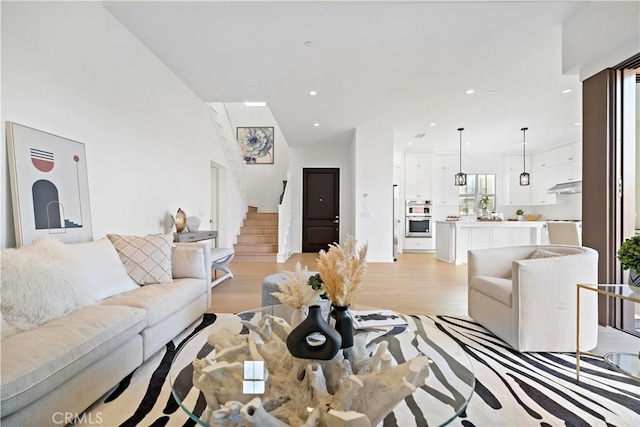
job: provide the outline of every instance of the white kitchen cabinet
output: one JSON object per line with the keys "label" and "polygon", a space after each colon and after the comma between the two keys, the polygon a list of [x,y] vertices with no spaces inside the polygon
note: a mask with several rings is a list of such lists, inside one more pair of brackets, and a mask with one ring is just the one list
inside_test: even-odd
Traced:
{"label": "white kitchen cabinet", "polygon": [[405,199],[417,199],[432,200],[432,153],[427,153],[409,152],[405,154],[405,185],[404,187]]}
{"label": "white kitchen cabinet", "polygon": [[530,193],[531,191],[530,204],[533,205],[547,205],[556,203],[556,194],[547,194],[547,190],[558,183],[559,168],[564,167],[562,165],[558,166],[548,167],[532,171],[531,176]]}
{"label": "white kitchen cabinet", "polygon": [[[503,192],[498,197],[502,200],[504,205],[512,205],[521,206],[530,204],[530,186],[520,186],[519,181],[520,175],[523,171],[523,160],[522,156],[507,156],[503,158]],[[527,155],[526,160],[527,171],[531,173],[530,157]]]}
{"label": "white kitchen cabinet", "polygon": [[532,169],[535,170],[548,168],[572,162],[580,162],[582,158],[582,143],[577,142],[538,153],[532,156]]}
{"label": "white kitchen cabinet", "polygon": [[541,244],[543,222],[535,221],[492,222],[458,221],[454,222],[442,221],[436,221],[436,258],[443,261],[456,264],[462,264],[467,263],[467,251],[474,249],[529,245],[537,245]]}
{"label": "white kitchen cabinet", "polygon": [[535,171],[543,169],[550,167],[552,158],[553,158],[551,151],[544,151],[539,153],[532,155],[531,162],[532,166],[531,169]]}
{"label": "white kitchen cabinet", "polygon": [[449,263],[454,263],[455,259],[455,233],[456,229],[449,223],[437,223],[435,228],[436,242],[435,246],[436,248],[436,258]]}
{"label": "white kitchen cabinet", "polygon": [[403,252],[433,252],[434,248],[433,238],[410,237],[405,237],[404,241]]}
{"label": "white kitchen cabinet", "polygon": [[432,154],[424,152],[405,152],[405,168],[423,168],[432,169]]}
{"label": "white kitchen cabinet", "polygon": [[[523,170],[523,156],[507,156],[503,158],[503,171],[519,171],[520,174]],[[530,156],[526,156],[525,158],[527,171],[531,172],[530,171],[532,167],[531,164],[531,160]]]}
{"label": "white kitchen cabinet", "polygon": [[520,170],[514,170],[505,173],[506,185],[505,184],[504,204],[507,205],[522,206],[531,204],[531,185],[527,186],[522,186],[519,184],[520,174],[523,172]]}
{"label": "white kitchen cabinet", "polygon": [[405,199],[418,199],[431,200],[432,196],[432,173],[431,169],[421,169],[413,168],[411,169],[405,169]]}
{"label": "white kitchen cabinet", "polygon": [[579,141],[568,145],[562,146],[552,150],[550,150],[553,154],[554,159],[556,159],[556,164],[562,164],[579,161],[582,159],[582,145]]}
{"label": "white kitchen cabinet", "polygon": [[459,160],[457,156],[433,156],[433,204],[446,205],[459,205],[459,187],[455,186],[455,176],[459,171]]}
{"label": "white kitchen cabinet", "polygon": [[558,166],[557,175],[557,183],[563,183],[567,182],[580,181],[582,178],[582,163],[578,161],[573,162],[565,163]]}

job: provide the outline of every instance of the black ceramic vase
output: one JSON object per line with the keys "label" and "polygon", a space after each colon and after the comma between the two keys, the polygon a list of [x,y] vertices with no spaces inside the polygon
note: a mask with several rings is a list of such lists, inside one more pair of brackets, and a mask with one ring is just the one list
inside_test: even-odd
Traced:
{"label": "black ceramic vase", "polygon": [[321,313],[321,309],[319,305],[313,305],[309,307],[308,317],[289,333],[286,343],[289,351],[294,357],[305,359],[330,360],[335,356],[341,347],[342,340],[340,334],[323,319]]}
{"label": "black ceramic vase", "polygon": [[347,306],[338,306],[332,305],[332,309],[330,316],[335,319],[335,329],[340,335],[342,340],[341,349],[352,347],[354,343],[353,320]]}

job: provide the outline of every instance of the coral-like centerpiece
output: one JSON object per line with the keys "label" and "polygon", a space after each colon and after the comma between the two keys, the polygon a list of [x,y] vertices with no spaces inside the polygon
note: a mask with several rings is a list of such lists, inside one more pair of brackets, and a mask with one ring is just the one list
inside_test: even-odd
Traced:
{"label": "coral-like centerpiece", "polygon": [[[201,418],[212,426],[228,427],[245,426],[275,427],[288,426],[364,427],[377,425],[402,400],[424,384],[429,371],[428,358],[421,354],[399,365],[387,348],[389,342],[379,338],[384,332],[363,331],[355,335],[348,309],[366,274],[366,244],[357,250],[355,237],[348,236],[343,246],[332,244],[328,251],[320,251],[318,261],[319,275],[312,276],[298,263],[294,272],[285,272],[285,279],[273,295],[294,310],[290,323],[280,317],[265,314],[257,320],[242,322],[250,333],[241,335],[222,329],[210,335],[207,341],[216,349],[208,356],[194,361],[193,383],[205,396],[207,407]],[[314,305],[308,319],[304,320],[304,312],[320,292],[325,292],[332,305],[333,329],[319,316],[320,307]],[[246,364],[261,367],[253,375],[264,381],[264,388],[250,395],[242,391]],[[372,333],[378,338],[373,344]]]}
{"label": "coral-like centerpiece", "polygon": [[[257,322],[242,321],[249,330],[248,334],[241,335],[222,329],[210,335],[208,341],[216,349],[208,356],[194,361],[193,384],[203,392],[208,407],[200,418],[211,425],[223,427],[240,426],[280,427],[285,426],[359,426],[375,426],[403,399],[424,384],[429,371],[427,356],[420,355],[398,365],[387,348],[387,342],[383,340],[376,344],[365,345],[368,333],[357,333],[353,349],[353,365],[339,353],[333,359],[324,361],[294,358],[287,350],[286,343],[291,327],[283,318],[264,314]],[[246,362],[257,362],[264,368],[256,375],[265,381],[265,389],[258,394],[243,394],[243,382]]]}

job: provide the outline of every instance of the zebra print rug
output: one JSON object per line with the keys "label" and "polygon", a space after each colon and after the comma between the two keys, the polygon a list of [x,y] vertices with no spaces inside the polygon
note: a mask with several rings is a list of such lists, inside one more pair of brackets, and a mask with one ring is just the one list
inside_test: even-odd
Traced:
{"label": "zebra print rug", "polygon": [[[640,383],[608,369],[602,360],[588,357],[581,358],[581,373],[579,383],[575,378],[575,355],[571,353],[520,353],[513,350],[483,327],[469,319],[444,316],[412,316],[412,320],[438,329],[458,342],[471,359],[476,381],[473,395],[465,411],[449,425],[462,427],[485,426],[629,426],[640,427]],[[87,410],[88,420],[100,418],[105,426],[191,426],[196,425],[177,404],[171,395],[167,378],[171,362],[180,346],[201,329],[217,320],[214,314],[205,314],[201,322],[183,333],[140,367],[102,400]],[[422,415],[414,416],[416,411],[400,414],[408,405],[401,405],[381,423],[382,427],[427,426]]]}

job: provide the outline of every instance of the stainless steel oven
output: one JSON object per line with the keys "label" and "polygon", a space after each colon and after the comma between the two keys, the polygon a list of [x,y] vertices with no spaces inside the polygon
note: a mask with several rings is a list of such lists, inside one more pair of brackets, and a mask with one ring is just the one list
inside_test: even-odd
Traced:
{"label": "stainless steel oven", "polygon": [[427,200],[406,200],[406,216],[431,216],[431,201]]}
{"label": "stainless steel oven", "polygon": [[405,223],[406,228],[405,233],[405,237],[432,237],[432,220],[431,216],[406,216]]}
{"label": "stainless steel oven", "polygon": [[406,200],[405,223],[405,237],[432,237],[432,226],[431,205],[431,201],[425,200]]}

